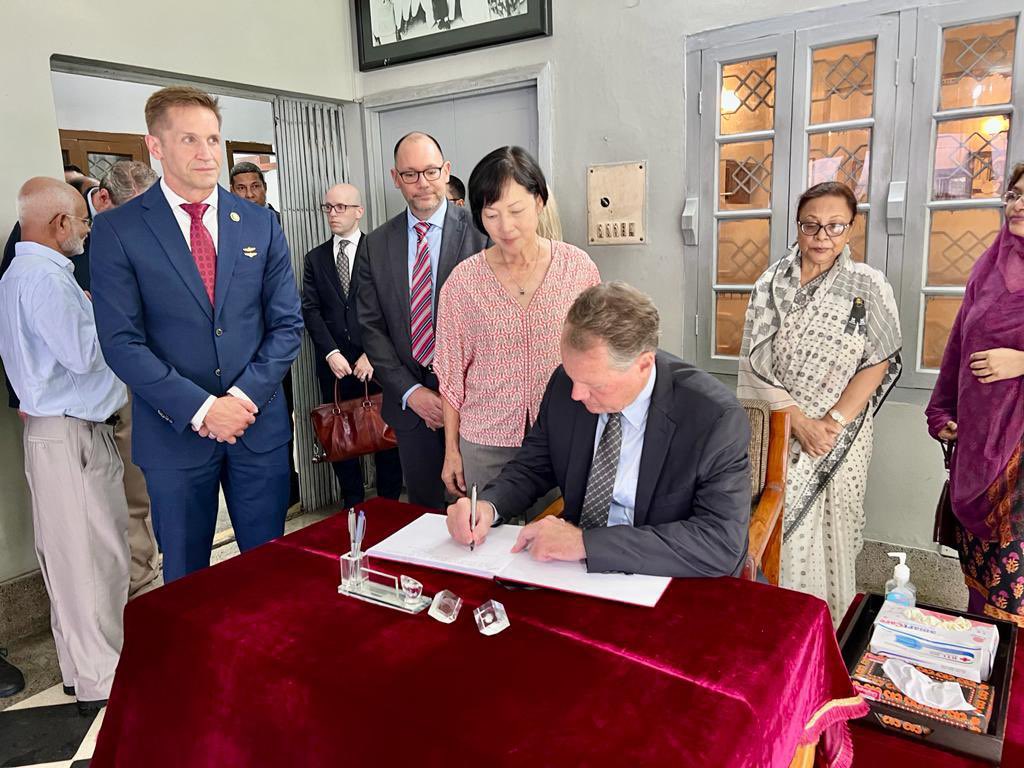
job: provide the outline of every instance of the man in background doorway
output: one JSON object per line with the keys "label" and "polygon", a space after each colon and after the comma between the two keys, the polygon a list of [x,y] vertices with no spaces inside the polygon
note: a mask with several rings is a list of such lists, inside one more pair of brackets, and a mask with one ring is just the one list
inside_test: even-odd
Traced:
{"label": "man in background doorway", "polygon": [[[128,526],[128,541],[130,553],[130,577],[129,598],[154,582],[160,574],[159,552],[151,517],[151,505],[143,473],[132,459],[131,441],[132,427],[132,411],[131,394],[129,390],[129,401],[118,413],[119,418],[114,428],[115,441],[124,465],[123,482],[129,515]],[[126,203],[146,191],[158,181],[157,173],[142,161],[117,161],[100,182],[100,186],[93,197],[97,211],[101,214]]]}
{"label": "man in background doorway", "polygon": [[401,138],[395,146],[392,180],[407,202],[407,208],[367,236],[366,258],[358,262],[358,312],[364,348],[384,391],[383,418],[395,430],[409,502],[441,510],[446,502],[441,474],[445,452],[442,406],[433,365],[435,308],[445,280],[457,263],[487,247],[489,240],[472,225],[467,210],[447,203],[446,190],[451,164],[445,160],[439,143],[430,135],[416,131]]}
{"label": "man in background doorway", "polygon": [[274,212],[279,222],[281,221],[280,213],[267,201],[267,185],[263,171],[254,163],[245,161],[237,163],[232,167],[229,174],[230,178],[231,191],[237,195],[258,205]]}
{"label": "man in background doorway", "polygon": [[464,183],[457,176],[451,175],[447,185],[447,192],[446,196],[448,201],[459,207],[465,207],[466,189]]}
{"label": "man in background doorway", "polygon": [[[317,374],[322,393],[322,403],[334,402],[336,383],[341,401],[363,396],[367,390],[363,383],[368,381],[370,394],[381,392],[379,385],[370,382],[375,372],[363,350],[361,332],[357,316],[356,298],[358,291],[358,262],[366,258],[366,239],[359,227],[364,211],[359,190],[351,184],[337,184],[328,189],[321,206],[333,235],[305,256],[302,304],[305,323],[316,350]],[[374,454],[377,494],[384,497],[398,499],[401,492],[402,473],[398,450],[394,448]],[[345,508],[364,501],[364,484],[359,459],[331,463],[342,489]]]}

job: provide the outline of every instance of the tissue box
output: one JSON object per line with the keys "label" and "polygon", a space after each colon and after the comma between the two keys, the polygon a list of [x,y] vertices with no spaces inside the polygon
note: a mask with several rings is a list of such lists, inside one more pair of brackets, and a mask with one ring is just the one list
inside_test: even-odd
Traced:
{"label": "tissue box", "polygon": [[976,712],[936,709],[922,704],[904,695],[881,668],[887,657],[865,650],[851,673],[854,688],[868,701],[879,701],[902,710],[922,714],[937,720],[978,733],[986,732],[993,708],[993,687],[986,683],[980,683],[956,677],[920,666],[915,667],[934,681],[941,682],[953,681],[960,685],[967,703],[974,707]]}
{"label": "tissue box", "polygon": [[[1002,756],[1017,634],[1017,627],[1013,623],[984,616],[967,614],[972,621],[993,626],[998,630],[999,643],[995,656],[990,680],[993,703],[990,719],[984,732],[980,733],[952,725],[922,713],[899,708],[884,700],[865,697],[870,709],[868,716],[851,724],[855,728],[876,728],[896,736],[930,745],[938,749],[952,751],[998,764]],[[839,645],[848,670],[852,673],[869,643],[875,626],[874,622],[885,602],[881,594],[868,594],[858,599],[845,618],[839,633]],[[919,605],[921,609],[937,611],[933,606]]]}
{"label": "tissue box", "polygon": [[[879,609],[870,643],[870,651],[979,683],[989,679],[1000,635],[993,625],[950,614],[921,607],[909,608],[885,600]],[[958,621],[959,627],[935,626],[940,622],[949,622]]]}

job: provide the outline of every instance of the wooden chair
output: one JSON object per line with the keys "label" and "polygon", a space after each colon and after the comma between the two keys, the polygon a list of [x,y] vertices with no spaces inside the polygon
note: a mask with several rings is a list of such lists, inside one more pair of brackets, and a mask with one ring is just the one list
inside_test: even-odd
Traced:
{"label": "wooden chair", "polygon": [[[770,410],[768,402],[742,399],[741,403],[746,411],[751,424],[750,458],[751,462],[752,508],[749,532],[748,558],[743,570],[743,578],[756,581],[759,568],[771,584],[778,586],[780,573],[783,514],[790,433],[790,417],[788,413]],[[564,508],[563,498],[557,498],[537,519],[551,515],[560,516]]]}
{"label": "wooden chair", "polygon": [[751,438],[749,451],[751,464],[752,504],[747,562],[743,572],[743,578],[756,581],[758,567],[771,584],[778,585],[780,573],[783,515],[790,435],[791,431],[789,414],[781,411],[772,411],[766,401],[740,400],[750,420]]}

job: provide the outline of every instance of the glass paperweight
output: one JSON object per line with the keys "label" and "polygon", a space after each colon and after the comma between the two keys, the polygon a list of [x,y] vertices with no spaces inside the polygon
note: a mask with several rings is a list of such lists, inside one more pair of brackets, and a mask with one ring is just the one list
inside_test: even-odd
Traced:
{"label": "glass paperweight", "polygon": [[462,599],[448,590],[443,590],[436,594],[429,609],[428,613],[430,616],[443,623],[451,623],[455,621],[458,615],[462,605]]}
{"label": "glass paperweight", "polygon": [[488,635],[494,635],[509,627],[510,623],[504,607],[500,602],[493,600],[488,600],[473,611],[475,622],[481,634]]}
{"label": "glass paperweight", "polygon": [[414,605],[418,603],[423,591],[423,585],[417,580],[405,575],[401,575],[400,579],[401,591],[405,603],[409,605]]}

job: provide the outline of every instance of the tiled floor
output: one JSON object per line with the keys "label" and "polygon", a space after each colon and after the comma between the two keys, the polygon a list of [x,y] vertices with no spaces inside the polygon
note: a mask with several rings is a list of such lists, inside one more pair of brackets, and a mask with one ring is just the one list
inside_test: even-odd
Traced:
{"label": "tiled floor", "polygon": [[[21,668],[26,677],[26,690],[16,697],[0,700],[0,764],[0,768],[83,768],[89,764],[103,719],[104,710],[90,717],[80,717],[73,697],[63,695],[52,637],[48,633],[11,644],[9,660]],[[324,519],[336,510],[324,510],[302,514],[286,522],[285,531],[289,533]],[[211,563],[216,564],[239,553],[237,545],[232,541],[214,549]]]}

